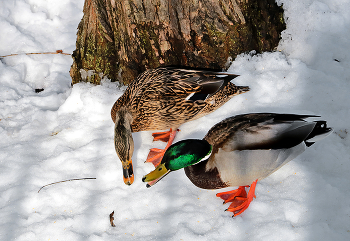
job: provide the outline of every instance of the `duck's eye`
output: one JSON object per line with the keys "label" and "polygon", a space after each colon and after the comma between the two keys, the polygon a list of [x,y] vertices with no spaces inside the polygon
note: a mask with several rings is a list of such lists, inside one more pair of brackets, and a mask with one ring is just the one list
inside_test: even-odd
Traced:
{"label": "duck's eye", "polygon": [[162,167],[159,167],[158,171],[161,171],[162,169]]}

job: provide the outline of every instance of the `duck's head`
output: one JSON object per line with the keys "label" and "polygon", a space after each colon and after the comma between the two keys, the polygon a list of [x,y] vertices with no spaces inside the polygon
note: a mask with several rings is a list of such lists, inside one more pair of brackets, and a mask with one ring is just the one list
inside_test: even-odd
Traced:
{"label": "duck's head", "polygon": [[148,182],[147,187],[150,187],[156,183],[169,173],[172,171],[178,170],[197,163],[208,158],[210,155],[212,150],[212,146],[208,142],[204,140],[188,139],[176,143],[170,146],[165,153],[161,162],[155,169],[155,170],[144,176],[142,179],[143,182]]}
{"label": "duck's head", "polygon": [[121,109],[116,114],[115,122],[114,137],[115,149],[122,163],[123,171],[123,179],[125,184],[130,185],[133,183],[134,179],[133,167],[132,162],[132,157],[134,149],[134,145],[131,128],[131,124],[133,120],[132,115],[128,111]]}

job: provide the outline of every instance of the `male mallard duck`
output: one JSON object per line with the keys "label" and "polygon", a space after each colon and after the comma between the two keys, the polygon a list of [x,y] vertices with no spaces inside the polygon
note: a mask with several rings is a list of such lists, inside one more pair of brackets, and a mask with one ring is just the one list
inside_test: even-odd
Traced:
{"label": "male mallard duck", "polygon": [[124,181],[127,185],[131,185],[134,178],[133,173],[132,158],[134,146],[132,132],[170,129],[170,131],[153,133],[154,140],[161,140],[168,143],[164,150],[152,148],[148,156],[147,161],[152,163],[157,166],[166,149],[171,145],[176,133],[178,127],[185,122],[199,118],[217,109],[235,95],[248,91],[250,87],[242,86],[236,86],[229,81],[238,76],[233,74],[204,70],[178,69],[168,67],[148,70],[137,77],[128,87],[123,95],[117,100],[112,108],[111,113],[112,120],[115,124],[115,148],[123,166],[123,175]]}
{"label": "male mallard duck", "polygon": [[[318,116],[306,115],[261,113],[240,115],[228,118],[213,126],[202,140],[189,139],[178,142],[169,147],[160,163],[154,171],[143,177],[143,182],[148,182],[147,187],[152,186],[169,172],[184,168],[187,176],[193,184],[200,188],[207,189],[217,189],[232,186],[240,186],[235,190],[216,194],[223,199],[224,203],[232,202],[227,210],[232,212],[233,216],[241,214],[249,205],[255,196],[256,182],[270,175],[291,160],[303,152],[316,141],[322,139],[330,133],[332,129],[327,127],[326,121],[316,121],[308,122],[303,119]],[[244,189],[250,185],[248,195]]]}

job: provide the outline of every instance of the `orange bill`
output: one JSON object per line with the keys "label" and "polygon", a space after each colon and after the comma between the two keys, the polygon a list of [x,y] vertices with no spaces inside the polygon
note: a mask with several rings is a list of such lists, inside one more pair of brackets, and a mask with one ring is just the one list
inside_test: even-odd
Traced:
{"label": "orange bill", "polygon": [[125,162],[122,163],[123,167],[123,178],[124,182],[126,185],[130,185],[132,184],[134,180],[134,176],[133,169],[132,160],[130,159],[129,161]]}

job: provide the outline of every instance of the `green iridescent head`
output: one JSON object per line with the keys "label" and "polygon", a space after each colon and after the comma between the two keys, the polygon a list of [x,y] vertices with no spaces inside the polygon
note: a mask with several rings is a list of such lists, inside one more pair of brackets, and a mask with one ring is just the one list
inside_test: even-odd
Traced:
{"label": "green iridescent head", "polygon": [[194,164],[198,162],[211,153],[212,147],[207,141],[203,140],[187,139],[189,140],[184,140],[176,143],[169,147],[165,153],[161,162],[165,164],[168,170],[174,171]]}
{"label": "green iridescent head", "polygon": [[148,182],[147,188],[153,185],[170,172],[198,163],[202,160],[207,159],[210,155],[212,150],[212,146],[208,142],[204,140],[188,139],[176,143],[169,147],[165,153],[161,162],[156,168],[155,170],[143,177],[142,182]]}

